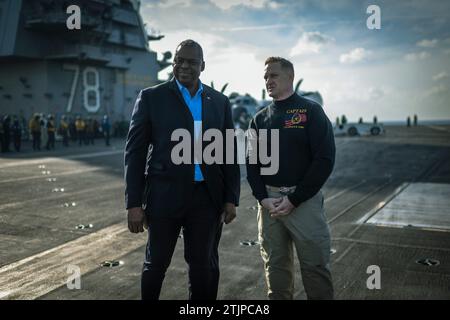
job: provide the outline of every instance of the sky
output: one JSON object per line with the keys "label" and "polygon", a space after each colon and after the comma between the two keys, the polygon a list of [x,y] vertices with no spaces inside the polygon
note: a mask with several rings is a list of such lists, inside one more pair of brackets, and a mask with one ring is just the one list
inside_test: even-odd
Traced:
{"label": "sky", "polygon": [[[379,121],[404,120],[409,116],[418,115],[419,120],[450,119],[450,1],[444,0],[392,0],[388,1],[342,0],[155,0],[141,0],[141,14],[149,32],[164,35],[163,40],[150,42],[151,49],[159,53],[160,59],[165,51],[174,51],[178,43],[186,39],[194,39],[203,47],[206,67],[200,78],[208,86],[213,80],[216,90],[229,83],[225,93],[237,92],[241,94],[248,93],[260,100],[264,86],[263,73],[265,59],[270,56],[279,56],[289,59],[295,66],[295,83],[300,79],[304,79],[300,89],[307,91],[319,91],[324,99],[323,109],[332,121],[343,114],[351,121],[356,121],[361,117],[370,122],[375,114]],[[369,29],[366,24],[374,11],[367,12],[369,5],[377,5],[380,9],[380,29]],[[170,67],[159,73],[160,79],[166,79]]]}

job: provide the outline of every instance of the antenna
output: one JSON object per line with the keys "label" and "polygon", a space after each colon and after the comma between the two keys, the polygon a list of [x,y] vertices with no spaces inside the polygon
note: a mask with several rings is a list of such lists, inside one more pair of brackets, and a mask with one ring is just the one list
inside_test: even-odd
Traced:
{"label": "antenna", "polygon": [[222,88],[220,92],[223,94],[226,89],[228,85],[228,83],[226,83]]}
{"label": "antenna", "polygon": [[294,92],[297,92],[298,91],[303,80],[303,78],[299,80],[296,85],[295,88]]}

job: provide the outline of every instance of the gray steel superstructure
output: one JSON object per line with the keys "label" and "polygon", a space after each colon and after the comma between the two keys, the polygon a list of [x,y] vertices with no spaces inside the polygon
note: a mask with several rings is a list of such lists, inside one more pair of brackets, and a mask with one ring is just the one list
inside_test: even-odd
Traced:
{"label": "gray steel superstructure", "polygon": [[[36,112],[59,116],[63,114],[89,116],[108,114],[114,120],[125,120],[129,119],[135,98],[140,89],[159,83],[157,76],[158,72],[169,64],[170,55],[165,55],[164,61],[158,61],[156,52],[150,50],[148,41],[162,38],[147,34],[145,26],[139,13],[140,1],[133,0],[0,0],[0,114],[22,114],[26,119]],[[65,11],[71,5],[77,5],[81,10],[81,30],[69,30],[66,23],[71,14]]]}

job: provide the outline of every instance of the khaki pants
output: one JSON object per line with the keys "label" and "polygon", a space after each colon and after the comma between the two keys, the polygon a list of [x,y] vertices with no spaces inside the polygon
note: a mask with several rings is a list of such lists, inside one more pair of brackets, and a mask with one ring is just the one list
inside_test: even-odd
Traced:
{"label": "khaki pants", "polygon": [[[323,196],[320,190],[314,197],[304,202],[292,211],[289,215],[277,218],[271,218],[267,210],[260,205],[258,207],[258,219],[259,239],[261,246],[261,255],[264,262],[266,280],[269,300],[293,299],[294,291],[294,271],[293,248],[295,246],[300,264],[302,279],[308,299],[333,299],[333,287],[330,270],[330,234],[323,207]],[[283,195],[268,188],[269,197],[277,198]]]}

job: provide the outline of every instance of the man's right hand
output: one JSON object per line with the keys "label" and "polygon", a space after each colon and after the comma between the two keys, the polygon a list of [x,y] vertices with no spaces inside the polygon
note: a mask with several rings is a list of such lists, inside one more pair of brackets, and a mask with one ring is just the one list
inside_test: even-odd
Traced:
{"label": "man's right hand", "polygon": [[260,201],[261,205],[271,213],[276,211],[276,206],[284,199],[281,197],[279,198],[266,198]]}
{"label": "man's right hand", "polygon": [[137,233],[144,232],[144,228],[147,229],[148,227],[145,214],[143,209],[140,207],[136,207],[128,209],[128,229],[133,233]]}

